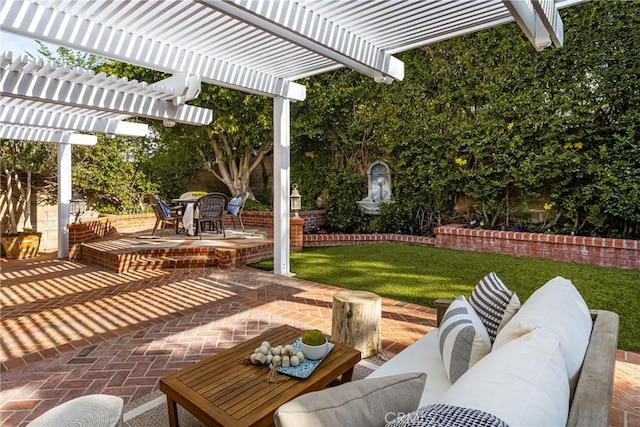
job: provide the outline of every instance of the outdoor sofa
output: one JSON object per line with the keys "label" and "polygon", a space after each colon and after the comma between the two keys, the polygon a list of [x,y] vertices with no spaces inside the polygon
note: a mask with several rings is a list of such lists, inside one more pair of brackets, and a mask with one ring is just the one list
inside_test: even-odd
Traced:
{"label": "outdoor sofa", "polygon": [[603,310],[590,310],[570,280],[556,277],[537,290],[522,306],[515,295],[492,272],[480,282],[469,299],[461,296],[455,300],[437,300],[439,326],[384,364],[365,379],[301,396],[280,407],[275,416],[275,426],[286,427],[297,425],[436,426],[462,425],[469,426],[560,426],[607,426],[611,402],[619,319],[617,314]]}

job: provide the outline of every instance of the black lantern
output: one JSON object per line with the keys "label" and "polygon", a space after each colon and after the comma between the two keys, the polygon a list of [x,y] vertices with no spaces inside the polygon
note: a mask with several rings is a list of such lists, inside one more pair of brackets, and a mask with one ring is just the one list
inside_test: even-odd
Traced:
{"label": "black lantern", "polygon": [[302,198],[297,189],[298,188],[297,184],[293,184],[291,193],[290,198],[290,206],[292,211],[295,212],[295,218],[298,218],[298,211],[301,210],[301,200]]}
{"label": "black lantern", "polygon": [[77,191],[73,195],[70,201],[70,214],[75,217],[74,224],[81,223],[80,217],[86,210],[86,202],[82,195]]}

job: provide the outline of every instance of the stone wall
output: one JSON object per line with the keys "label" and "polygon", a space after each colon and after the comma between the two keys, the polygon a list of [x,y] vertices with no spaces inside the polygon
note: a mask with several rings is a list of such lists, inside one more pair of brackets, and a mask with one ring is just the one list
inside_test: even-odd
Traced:
{"label": "stone wall", "polygon": [[32,206],[32,213],[36,214],[32,217],[35,230],[42,233],[39,250],[42,252],[53,252],[57,251],[58,245],[58,209],[57,205],[41,204],[36,204]]}

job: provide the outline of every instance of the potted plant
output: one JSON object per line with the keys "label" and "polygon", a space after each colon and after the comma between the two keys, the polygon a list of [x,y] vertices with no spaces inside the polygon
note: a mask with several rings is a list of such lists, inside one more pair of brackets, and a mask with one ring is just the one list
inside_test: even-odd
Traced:
{"label": "potted plant", "polygon": [[39,172],[41,168],[45,166],[50,155],[50,148],[45,144],[41,143],[10,140],[0,140],[0,169],[2,176],[1,201],[0,205],[2,212],[2,234],[0,238],[3,251],[7,258],[28,258],[37,256],[39,249],[41,234],[34,230],[31,221],[32,177],[34,171]]}
{"label": "potted plant", "polygon": [[326,338],[322,333],[322,332],[316,329],[312,329],[304,332],[301,338],[301,350],[305,357],[310,360],[315,360],[322,359],[327,353],[327,342]]}

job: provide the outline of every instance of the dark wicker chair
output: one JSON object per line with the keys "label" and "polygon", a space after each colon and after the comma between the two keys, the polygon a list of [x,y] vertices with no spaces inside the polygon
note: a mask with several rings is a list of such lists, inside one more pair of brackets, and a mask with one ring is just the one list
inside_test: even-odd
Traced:
{"label": "dark wicker chair", "polygon": [[227,206],[227,214],[231,215],[234,230],[236,229],[235,220],[236,216],[238,218],[241,226],[242,231],[244,232],[244,225],[242,219],[242,213],[244,205],[249,196],[249,192],[244,192],[229,201],[229,203]]}
{"label": "dark wicker chair", "polygon": [[155,195],[149,195],[148,198],[156,216],[156,222],[152,231],[152,235],[154,235],[159,225],[162,223],[162,227],[165,227],[167,223],[175,223],[176,234],[178,231],[178,227],[179,223],[182,219],[182,213],[176,210],[171,210],[168,206],[159,196]]}
{"label": "dark wicker chair", "polygon": [[200,239],[202,239],[203,226],[208,224],[211,231],[222,232],[223,236],[226,237],[223,221],[223,215],[227,201],[227,197],[221,193],[210,193],[199,198],[196,202],[195,208],[197,213],[194,221],[196,225],[195,233],[200,235]]}

